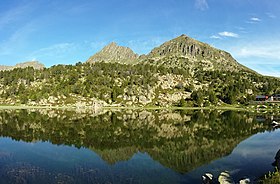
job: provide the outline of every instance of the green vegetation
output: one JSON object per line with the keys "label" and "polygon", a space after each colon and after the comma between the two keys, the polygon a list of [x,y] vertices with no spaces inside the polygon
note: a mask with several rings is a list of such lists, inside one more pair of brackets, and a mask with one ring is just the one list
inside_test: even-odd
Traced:
{"label": "green vegetation", "polygon": [[260,183],[265,184],[279,184],[280,182],[280,174],[278,170],[278,169],[274,172],[270,172],[266,175],[265,175],[264,179],[260,180]]}
{"label": "green vegetation", "polygon": [[235,105],[245,106],[258,95],[262,94],[271,95],[276,93],[280,93],[280,79],[276,78],[263,76],[241,65],[233,59],[229,53],[214,48],[206,44],[182,35],[152,50],[148,55],[140,56],[134,54],[132,50],[128,48],[119,46],[114,43],[107,46],[84,63],[79,62],[75,65],[58,65],[38,70],[31,67],[18,68],[8,71],[0,71],[0,104],[4,104],[13,105],[17,104],[34,105],[61,105],[90,106],[98,104],[101,106],[148,106],[169,107],[173,106],[186,107],[197,107]]}
{"label": "green vegetation", "polygon": [[[185,107],[196,106],[198,107],[221,104],[248,104],[250,100],[254,99],[256,94],[270,94],[279,93],[280,80],[276,78],[265,77],[254,73],[243,71],[236,72],[226,71],[199,71],[193,76],[186,70],[168,66],[150,64],[146,62],[130,65],[115,63],[97,62],[93,64],[85,63],[78,63],[74,66],[70,65],[59,65],[49,68],[41,70],[36,70],[30,67],[22,69],[18,68],[10,71],[0,71],[0,85],[2,90],[0,92],[0,103],[5,104],[31,104],[43,105],[47,104],[56,105],[61,105],[74,104],[80,101],[87,102],[89,106],[95,98],[110,104],[130,105],[175,106]],[[180,97],[177,101],[171,95],[177,93]],[[165,79],[168,75],[171,84],[167,85]]]}

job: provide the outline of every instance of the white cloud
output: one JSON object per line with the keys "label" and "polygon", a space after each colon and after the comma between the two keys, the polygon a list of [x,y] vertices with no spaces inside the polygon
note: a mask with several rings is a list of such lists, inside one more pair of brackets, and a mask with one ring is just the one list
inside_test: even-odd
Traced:
{"label": "white cloud", "polygon": [[209,38],[216,39],[221,39],[221,37],[216,35],[213,35]]}
{"label": "white cloud", "polygon": [[195,7],[200,10],[203,11],[209,8],[207,1],[208,0],[196,0],[195,3]]}
{"label": "white cloud", "polygon": [[261,19],[257,17],[253,17],[249,19],[252,21],[259,22],[261,21]]}
{"label": "white cloud", "polygon": [[247,21],[246,22],[246,23],[253,24],[254,24],[258,23],[262,21],[260,18],[256,17],[252,17]]}
{"label": "white cloud", "polygon": [[240,36],[238,34],[231,32],[224,31],[224,32],[217,33],[221,36],[226,37],[232,37],[237,38]]}

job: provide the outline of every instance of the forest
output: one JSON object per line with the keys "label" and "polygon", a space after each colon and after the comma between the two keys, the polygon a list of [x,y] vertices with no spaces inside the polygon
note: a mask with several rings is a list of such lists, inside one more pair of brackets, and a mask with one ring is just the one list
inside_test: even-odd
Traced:
{"label": "forest", "polygon": [[[58,98],[65,104],[75,104],[80,97],[86,100],[93,98],[106,102],[108,104],[119,104],[124,105],[129,99],[125,101],[124,96],[128,97],[144,95],[150,94],[151,101],[144,105],[161,106],[162,97],[169,94],[187,94],[190,96],[174,101],[169,101],[167,105],[184,107],[187,106],[205,106],[221,104],[247,104],[254,99],[257,94],[270,95],[280,93],[280,81],[278,78],[268,77],[249,71],[231,71],[217,70],[209,71],[201,69],[197,69],[194,73],[180,67],[173,67],[162,65],[157,65],[146,62],[141,62],[131,65],[116,63],[97,62],[92,64],[80,62],[74,65],[56,65],[49,68],[45,68],[41,70],[37,70],[31,67],[23,68],[18,68],[8,71],[0,71],[0,99],[2,104],[8,104],[12,102],[15,104],[27,104],[31,102],[39,103],[41,99],[48,99],[50,96]],[[170,85],[168,89],[163,89],[159,80],[163,76],[170,76],[174,85]],[[132,105],[142,104],[138,101]],[[58,99],[56,105],[61,105]]]}

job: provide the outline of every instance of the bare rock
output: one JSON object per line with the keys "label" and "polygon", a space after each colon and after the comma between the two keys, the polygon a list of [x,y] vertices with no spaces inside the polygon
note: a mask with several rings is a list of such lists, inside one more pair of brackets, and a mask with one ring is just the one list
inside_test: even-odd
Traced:
{"label": "bare rock", "polygon": [[219,175],[218,180],[220,184],[234,184],[234,182],[231,177],[229,173],[226,171],[224,172],[223,172]]}
{"label": "bare rock", "polygon": [[115,62],[128,63],[136,61],[138,57],[138,55],[134,53],[131,49],[127,47],[119,46],[114,42],[113,42],[106,46],[99,52],[90,57],[86,62],[90,62],[91,63],[100,61],[109,62]]}
{"label": "bare rock", "polygon": [[46,67],[41,63],[38,61],[26,61],[28,62],[19,63],[13,66],[8,66],[0,65],[0,71],[8,70],[12,70],[16,68],[22,68],[33,67],[35,69],[42,69]]}

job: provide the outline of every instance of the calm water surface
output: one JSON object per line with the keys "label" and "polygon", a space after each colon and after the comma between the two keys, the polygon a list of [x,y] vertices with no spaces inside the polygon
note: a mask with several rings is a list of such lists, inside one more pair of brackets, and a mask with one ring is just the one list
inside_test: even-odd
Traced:
{"label": "calm water surface", "polygon": [[273,164],[275,155],[280,148],[280,130],[269,127],[272,118],[277,120],[277,116],[229,111],[225,112],[215,111],[194,111],[172,112],[167,111],[109,112],[98,115],[91,113],[77,113],[69,111],[59,111],[43,110],[39,111],[23,110],[1,110],[0,115],[0,183],[191,183],[201,183],[201,176],[206,172],[211,172],[217,177],[220,172],[227,170],[232,174],[233,179],[237,181],[243,177],[248,177],[254,181],[267,172],[274,170]]}

